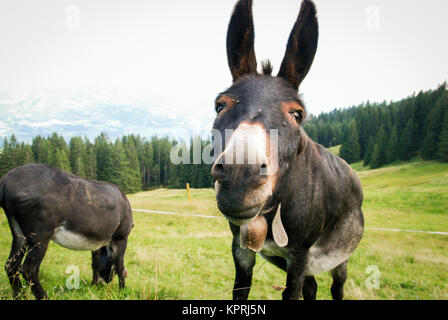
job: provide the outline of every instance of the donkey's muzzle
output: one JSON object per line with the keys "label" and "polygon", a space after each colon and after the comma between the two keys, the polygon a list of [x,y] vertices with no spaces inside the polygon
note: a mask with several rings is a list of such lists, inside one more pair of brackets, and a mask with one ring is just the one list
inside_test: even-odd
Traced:
{"label": "donkey's muzzle", "polygon": [[211,173],[213,178],[220,183],[229,184],[237,184],[241,185],[245,184],[250,185],[251,188],[256,188],[262,185],[267,182],[268,176],[263,174],[263,170],[267,168],[267,162],[261,162],[254,164],[234,164],[216,163],[212,167]]}
{"label": "donkey's muzzle", "polygon": [[257,122],[249,122],[243,121],[238,127],[227,142],[224,150],[217,158],[212,168],[211,173],[215,181],[216,196],[219,209],[232,223],[238,224],[256,217],[266,200],[272,196],[275,184],[275,167],[269,147],[270,145],[270,138],[262,124]]}

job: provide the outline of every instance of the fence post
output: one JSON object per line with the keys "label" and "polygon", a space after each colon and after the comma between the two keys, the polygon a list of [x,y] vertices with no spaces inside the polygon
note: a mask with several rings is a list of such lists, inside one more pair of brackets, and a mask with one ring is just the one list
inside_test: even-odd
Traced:
{"label": "fence post", "polygon": [[191,203],[191,195],[189,183],[187,181],[186,185],[188,197],[189,202]]}

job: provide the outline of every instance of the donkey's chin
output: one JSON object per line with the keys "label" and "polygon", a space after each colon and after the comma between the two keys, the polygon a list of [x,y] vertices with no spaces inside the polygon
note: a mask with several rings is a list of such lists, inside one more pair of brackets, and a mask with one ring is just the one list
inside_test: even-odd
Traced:
{"label": "donkey's chin", "polygon": [[225,213],[223,211],[223,214],[227,220],[236,225],[240,226],[248,223],[257,216],[263,208],[264,204],[265,203],[262,203],[255,207],[253,207],[249,209],[237,212]]}
{"label": "donkey's chin", "polygon": [[223,191],[217,183],[215,186],[217,197],[218,207],[224,216],[232,223],[239,226],[246,224],[259,215],[264,213],[266,204],[272,194],[271,184],[267,182],[267,184],[245,195],[237,194],[224,190]]}

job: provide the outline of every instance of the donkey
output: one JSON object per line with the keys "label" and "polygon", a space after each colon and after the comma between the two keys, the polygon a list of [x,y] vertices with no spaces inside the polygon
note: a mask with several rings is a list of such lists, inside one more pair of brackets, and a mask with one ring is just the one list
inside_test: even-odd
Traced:
{"label": "donkey", "polygon": [[[359,179],[346,162],[311,140],[302,127],[306,114],[304,104],[298,95],[299,86],[311,67],[316,52],[318,40],[318,25],[315,6],[311,0],[304,0],[288,41],[286,51],[277,76],[272,76],[272,67],[269,61],[262,63],[262,73],[257,73],[257,64],[254,48],[254,31],[251,0],[241,0],[236,3],[228,28],[227,39],[227,55],[233,83],[231,87],[218,95],[215,102],[216,118],[213,125],[214,132],[220,132],[218,144],[225,147],[222,153],[217,152],[211,173],[215,181],[216,198],[219,209],[228,220],[233,237],[232,251],[236,272],[233,295],[233,299],[247,299],[250,290],[256,253],[287,272],[286,287],[282,293],[283,299],[316,299],[317,284],[313,275],[330,270],[333,278],[331,289],[333,299],[342,299],[344,283],[347,277],[347,262],[362,238],[364,226],[363,214],[361,209],[363,194]],[[238,152],[235,146],[239,142],[243,145],[244,154]],[[253,162],[248,161],[251,153],[258,155]],[[224,133],[230,129],[234,132],[228,139]],[[244,157],[242,162],[233,161],[235,156]]]}
{"label": "donkey", "polygon": [[[118,187],[104,182],[86,180],[69,173],[41,164],[30,164],[10,170],[0,181],[0,205],[5,211],[10,227],[13,239],[10,254],[5,267],[15,299],[21,287],[20,272],[30,286],[37,300],[48,298],[39,281],[39,269],[51,239],[63,247],[75,250],[92,250],[93,285],[101,280],[108,282],[112,281],[115,271],[119,277],[119,289],[124,288],[127,274],[124,264],[124,256],[127,244],[127,239],[133,226],[132,211],[128,200]],[[26,257],[21,264],[26,252]]]}

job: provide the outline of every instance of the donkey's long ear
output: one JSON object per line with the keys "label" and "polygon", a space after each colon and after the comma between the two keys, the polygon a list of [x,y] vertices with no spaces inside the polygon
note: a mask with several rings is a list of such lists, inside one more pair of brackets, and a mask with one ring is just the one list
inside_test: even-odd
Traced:
{"label": "donkey's long ear", "polygon": [[252,13],[252,0],[240,0],[235,6],[228,28],[227,37],[227,55],[229,67],[234,81],[246,74],[251,73],[256,73],[257,65],[254,48],[254,29]]}
{"label": "donkey's long ear", "polygon": [[318,23],[316,15],[316,9],[314,3],[309,0],[304,0],[301,6],[300,13],[290,35],[285,54],[279,71],[278,76],[284,78],[293,85],[296,90],[297,90],[300,84],[307,74],[312,64],[317,49],[318,41]]}

